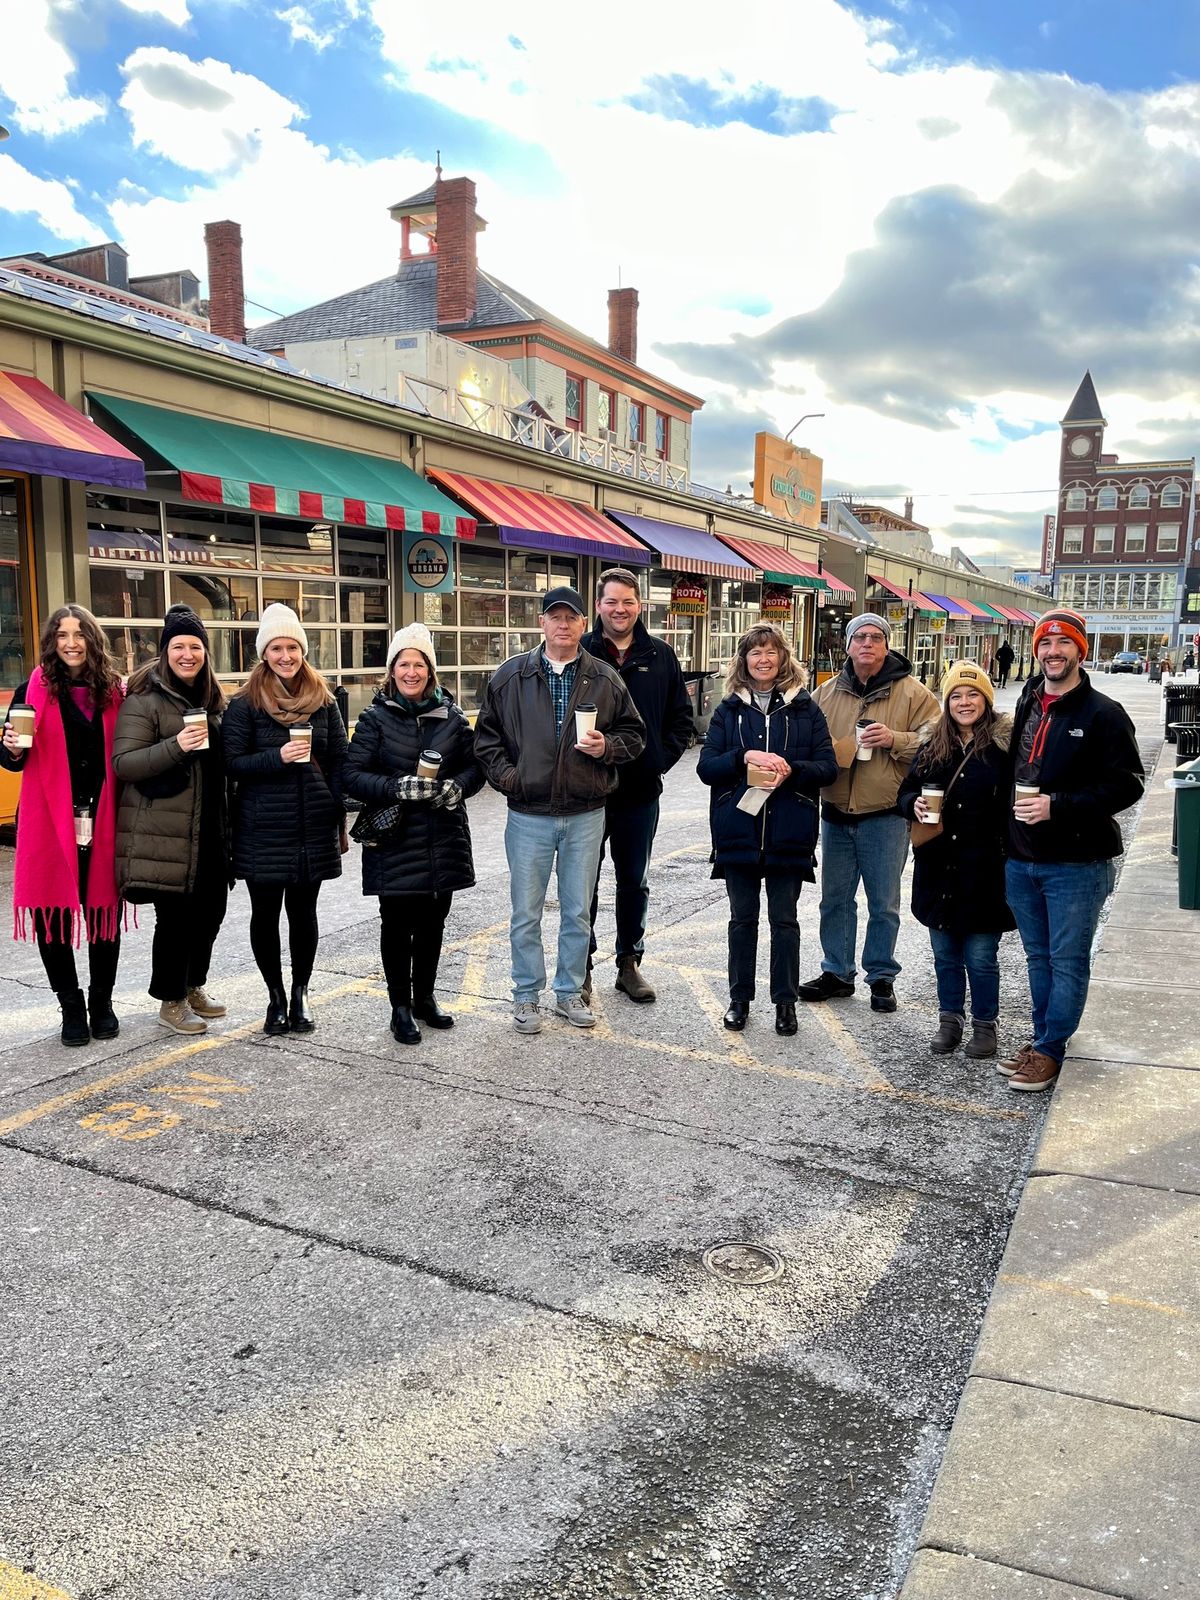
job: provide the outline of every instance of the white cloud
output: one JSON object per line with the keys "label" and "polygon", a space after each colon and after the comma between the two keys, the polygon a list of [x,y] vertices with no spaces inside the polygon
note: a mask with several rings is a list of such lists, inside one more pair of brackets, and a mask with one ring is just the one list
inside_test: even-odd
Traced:
{"label": "white cloud", "polygon": [[3,197],[3,211],[20,216],[31,215],[56,237],[69,244],[80,243],[96,237],[97,229],[77,208],[72,188],[62,181],[37,177],[7,154],[0,154],[0,193]]}
{"label": "white cloud", "polygon": [[103,99],[73,94],[67,85],[76,72],[76,61],[57,34],[57,7],[53,0],[25,0],[5,16],[3,46],[0,50],[0,96],[13,104],[13,122],[23,132],[50,137],[71,132],[106,114]]}
{"label": "white cloud", "polygon": [[336,27],[321,28],[308,8],[297,4],[275,13],[276,18],[288,27],[292,43],[306,43],[319,52],[323,51],[336,41],[339,32]]}
{"label": "white cloud", "polygon": [[181,53],[157,47],[136,49],[120,67],[127,82],[119,103],[129,116],[133,142],[189,170],[214,174],[254,161],[263,141],[272,139],[304,115],[300,107],[256,77],[236,71],[223,62],[210,58],[196,62]]}
{"label": "white cloud", "polygon": [[138,15],[158,17],[176,26],[183,27],[192,19],[186,0],[119,0],[120,4],[126,9]]}

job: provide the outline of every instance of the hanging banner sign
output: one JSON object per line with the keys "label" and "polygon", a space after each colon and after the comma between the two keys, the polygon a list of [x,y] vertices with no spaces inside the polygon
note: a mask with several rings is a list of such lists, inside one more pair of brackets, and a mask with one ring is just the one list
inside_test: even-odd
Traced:
{"label": "hanging banner sign", "polygon": [[942,616],[928,619],[929,628],[931,633],[935,634],[944,633],[946,628],[946,618]]}
{"label": "hanging banner sign", "polygon": [[1055,537],[1056,518],[1054,514],[1046,514],[1043,519],[1042,557],[1040,571],[1040,575],[1046,576],[1051,574],[1054,569]]}
{"label": "hanging banner sign", "polygon": [[708,585],[703,579],[681,576],[673,580],[669,610],[672,614],[681,616],[704,617],[708,611]]}
{"label": "hanging banner sign", "polygon": [[905,606],[898,602],[889,602],[886,608],[886,618],[893,628],[904,626],[907,614]]}
{"label": "hanging banner sign", "polygon": [[771,621],[786,621],[791,619],[793,606],[793,592],[790,587],[780,586],[764,586],[761,607],[763,617]]}
{"label": "hanging banner sign", "polygon": [[441,593],[453,591],[455,579],[454,540],[437,535],[405,532],[402,536],[403,590],[407,593]]}

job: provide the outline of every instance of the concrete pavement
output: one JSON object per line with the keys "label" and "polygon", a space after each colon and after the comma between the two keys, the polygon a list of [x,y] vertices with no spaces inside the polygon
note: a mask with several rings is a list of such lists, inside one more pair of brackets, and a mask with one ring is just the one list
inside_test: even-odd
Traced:
{"label": "concrete pavement", "polygon": [[[597,968],[601,1026],[584,1035],[550,1019],[538,1038],[517,1038],[509,1027],[502,808],[493,794],[471,804],[480,886],[455,900],[440,990],[458,1018],[454,1031],[407,1050],[391,1041],[377,963],[375,904],[359,894],[356,864],[323,894],[315,1035],[272,1040],[261,1035],[262,991],[248,958],[246,897],[235,895],[211,986],[230,1004],[230,1019],[197,1042],[158,1031],[146,996],[147,932],[130,935],[122,965],[119,1040],[66,1053],[34,951],[10,945],[0,966],[9,1047],[0,1056],[0,1196],[6,1242],[0,1371],[5,1403],[0,1472],[0,1595],[159,1600],[517,1597],[893,1597],[900,1590],[1047,1104],[1010,1094],[990,1066],[927,1054],[937,1012],[926,931],[904,919],[899,1012],[877,1017],[862,998],[803,1010],[797,1038],[778,1040],[764,1000],[740,1037],[723,1031],[725,894],[708,876],[706,799],[689,756],[669,782],[656,858],[650,958],[659,1003],[637,1008],[612,991],[612,965]],[[760,1287],[715,1279],[700,1263],[707,1246],[732,1237],[778,1251],[784,1276]],[[1003,943],[1004,1043],[1022,1038],[1028,1003],[1019,943]],[[801,901],[804,974],[817,970],[816,894]],[[1154,748],[1153,696],[1127,679],[1120,689]],[[611,941],[611,879],[604,879],[601,929]]]}

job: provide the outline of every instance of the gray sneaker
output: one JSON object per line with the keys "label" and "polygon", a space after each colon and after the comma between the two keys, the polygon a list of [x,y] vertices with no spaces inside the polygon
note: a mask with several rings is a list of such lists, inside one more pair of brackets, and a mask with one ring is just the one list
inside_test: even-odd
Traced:
{"label": "gray sneaker", "polygon": [[540,1033],[542,1026],[541,1019],[536,1001],[514,1002],[513,1011],[513,1026],[518,1033],[530,1035]]}
{"label": "gray sneaker", "polygon": [[581,995],[576,995],[556,998],[555,1014],[567,1020],[572,1026],[583,1029],[595,1027],[595,1016],[583,1000]]}

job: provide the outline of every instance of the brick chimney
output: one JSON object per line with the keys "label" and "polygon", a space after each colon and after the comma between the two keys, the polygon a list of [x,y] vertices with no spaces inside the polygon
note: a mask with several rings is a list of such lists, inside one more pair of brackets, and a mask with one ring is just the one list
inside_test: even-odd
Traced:
{"label": "brick chimney", "polygon": [[244,342],[246,333],[241,231],[238,222],[226,220],[207,224],[204,229],[208,266],[209,306],[208,313],[211,332],[239,343]]}
{"label": "brick chimney", "polygon": [[913,498],[910,496],[905,498],[904,518],[911,522],[913,518]]}
{"label": "brick chimney", "polygon": [[638,290],[632,288],[610,289],[608,296],[608,311],[609,319],[608,348],[615,355],[636,364],[637,347]]}
{"label": "brick chimney", "polygon": [[476,212],[476,194],[474,182],[467,177],[446,180],[439,178],[436,184],[437,319],[439,328],[460,326],[469,322],[475,314],[477,297],[477,234],[480,225]]}

